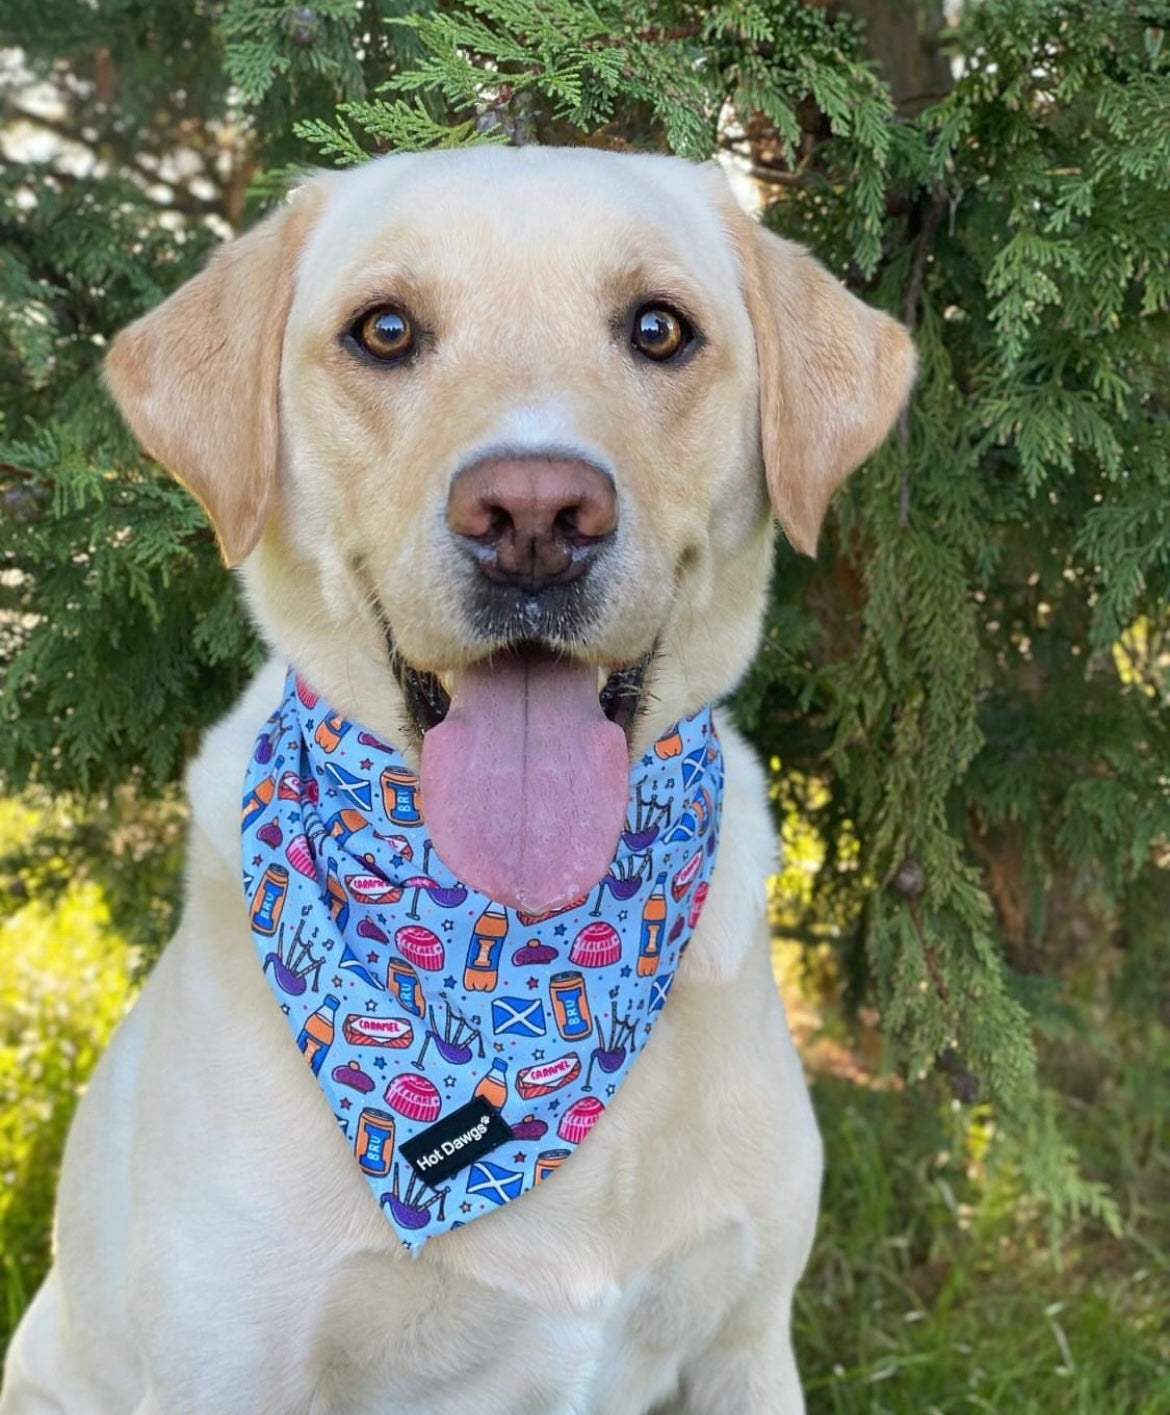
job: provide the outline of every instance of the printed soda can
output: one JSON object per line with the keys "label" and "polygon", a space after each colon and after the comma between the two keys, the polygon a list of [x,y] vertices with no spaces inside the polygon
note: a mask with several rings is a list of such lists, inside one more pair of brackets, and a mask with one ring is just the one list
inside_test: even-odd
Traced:
{"label": "printed soda can", "polygon": [[355,1141],[355,1155],[363,1172],[372,1176],[383,1177],[390,1173],[395,1136],[395,1118],[388,1112],[371,1108],[366,1108],[360,1113]]}
{"label": "printed soda can", "polygon": [[255,932],[264,936],[274,935],[278,926],[289,884],[289,874],[287,868],[273,863],[266,868],[254,896],[250,912],[252,927]]}
{"label": "printed soda can", "polygon": [[570,1149],[552,1149],[543,1151],[538,1154],[535,1162],[534,1183],[540,1183],[561,1166],[571,1153]]}
{"label": "printed soda can", "polygon": [[340,713],[333,713],[323,719],[318,725],[313,738],[326,754],[335,750],[348,730],[349,725]]}
{"label": "printed soda can", "polygon": [[554,975],[549,982],[549,996],[558,1031],[565,1041],[580,1041],[592,1034],[593,1024],[584,977],[580,971],[564,971]]}
{"label": "printed soda can", "polygon": [[419,980],[416,972],[410,965],[397,958],[390,958],[387,967],[387,990],[391,992],[406,1011],[417,1017],[423,1017],[423,1007],[420,992]]}
{"label": "printed soda can", "polygon": [[350,910],[349,897],[343,885],[330,864],[328,869],[324,893],[322,901],[325,905],[330,917],[339,929],[343,930],[348,922]]}
{"label": "printed soda can", "polygon": [[362,830],[369,824],[368,818],[354,808],[343,808],[328,818],[325,823],[328,834],[344,846],[355,832]]}
{"label": "printed soda can", "polygon": [[390,820],[401,826],[416,826],[422,823],[418,797],[418,778],[412,773],[401,768],[387,767],[382,771],[380,780],[385,810]]}

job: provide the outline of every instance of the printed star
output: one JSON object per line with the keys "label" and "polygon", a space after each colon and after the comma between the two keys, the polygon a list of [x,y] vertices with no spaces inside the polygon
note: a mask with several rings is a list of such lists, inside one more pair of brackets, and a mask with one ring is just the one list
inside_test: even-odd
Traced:
{"label": "printed star", "polygon": [[445,1077],[443,1082],[444,1086],[448,1088],[453,1087],[456,1083],[456,1078],[452,1076]]}
{"label": "printed star", "polygon": [[631,973],[631,967],[628,965],[624,965],[621,970],[621,978],[628,978]]}
{"label": "printed star", "polygon": [[456,980],[454,976],[448,975],[443,980],[445,989],[454,989],[456,985]]}
{"label": "printed star", "polygon": [[343,979],[340,977],[335,975],[332,980],[332,986],[339,989],[343,984]]}
{"label": "printed star", "polygon": [[539,985],[538,979],[535,977],[529,977],[526,982],[526,985],[529,990],[535,990]]}
{"label": "printed star", "polygon": [[499,1042],[494,1042],[494,1051],[501,1053],[504,1051],[504,1044]]}
{"label": "printed star", "polygon": [[352,1104],[348,1097],[343,1097],[340,1101],[340,1108],[344,1110],[351,1110]]}
{"label": "printed star", "polygon": [[522,1152],[519,1152],[513,1155],[513,1162],[518,1164],[526,1162],[526,1153]]}
{"label": "printed star", "polygon": [[567,930],[567,926],[563,923],[554,926],[554,934],[558,937],[563,937]]}
{"label": "printed star", "polygon": [[442,921],[442,927],[444,931],[448,933],[452,931],[455,928],[454,921],[447,919]]}
{"label": "printed star", "polygon": [[374,1057],[373,1065],[380,1070],[384,1070],[387,1064],[386,1060],[383,1056]]}
{"label": "printed star", "polygon": [[644,1030],[647,1037],[651,1031],[651,1024],[647,1021],[644,1025]]}
{"label": "printed star", "polygon": [[559,1108],[561,1103],[559,1098],[550,1102],[548,1107],[550,1111],[555,1113]]}
{"label": "printed star", "polygon": [[619,922],[625,922],[628,918],[628,910],[620,910],[618,916]]}
{"label": "printed star", "polygon": [[371,964],[377,964],[379,955],[376,952],[372,951],[367,954],[367,962]]}
{"label": "printed star", "polygon": [[612,1097],[615,1092],[615,1087],[612,1083],[606,1086],[606,1093],[607,1097]]}
{"label": "printed star", "polygon": [[260,866],[262,862],[262,856],[256,855],[252,857],[252,865],[256,867]]}
{"label": "printed star", "polygon": [[399,853],[395,853],[390,858],[390,862],[393,867],[398,868],[404,864],[404,857]]}
{"label": "printed star", "polygon": [[471,1212],[472,1206],[469,1202],[465,1201],[460,1204],[460,1211],[466,1214]]}
{"label": "printed star", "polygon": [[301,813],[298,811],[291,811],[289,818],[291,822],[296,823],[300,822],[301,818]]}
{"label": "printed star", "polygon": [[368,999],[365,1005],[365,1010],[369,1013],[373,1013],[377,1011],[377,1002],[373,999]]}
{"label": "printed star", "polygon": [[545,1054],[542,1048],[533,1051],[533,1056],[535,1061],[543,1061]]}
{"label": "printed star", "polygon": [[285,1004],[281,1004],[281,1010],[284,1015],[287,1016],[289,1015],[290,1011],[289,1005]]}
{"label": "printed star", "polygon": [[366,771],[370,770],[374,764],[371,758],[362,758],[359,764],[361,770]]}

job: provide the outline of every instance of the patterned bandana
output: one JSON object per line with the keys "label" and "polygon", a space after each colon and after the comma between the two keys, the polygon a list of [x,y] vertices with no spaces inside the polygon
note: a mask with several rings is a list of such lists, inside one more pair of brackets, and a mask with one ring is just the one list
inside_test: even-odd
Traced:
{"label": "patterned bandana", "polygon": [[290,670],[283,701],[259,737],[246,777],[243,807],[243,876],[253,935],[267,980],[376,1198],[408,1250],[518,1197],[565,1163],[601,1115],[651,1031],[703,907],[718,841],[723,781],[722,755],[709,708],[676,724],[632,768],[626,821],[610,869],[589,894],[552,913],[532,915],[505,907],[456,880],[436,856],[426,832],[416,778],[397,751],[334,712]]}

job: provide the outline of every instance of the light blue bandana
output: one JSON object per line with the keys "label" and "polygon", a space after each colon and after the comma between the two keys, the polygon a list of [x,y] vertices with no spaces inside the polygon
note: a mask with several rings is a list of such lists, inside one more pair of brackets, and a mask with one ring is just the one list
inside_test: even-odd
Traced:
{"label": "light blue bandana", "polygon": [[709,709],[682,721],[656,743],[632,768],[626,824],[608,872],[587,896],[552,914],[533,916],[502,906],[455,879],[430,847],[415,778],[397,751],[334,712],[290,670],[283,701],[259,736],[246,777],[243,807],[243,881],[253,934],[265,976],[382,1210],[410,1250],[519,1196],[567,1161],[601,1116],[651,1031],[699,917],[717,851],[724,763]]}

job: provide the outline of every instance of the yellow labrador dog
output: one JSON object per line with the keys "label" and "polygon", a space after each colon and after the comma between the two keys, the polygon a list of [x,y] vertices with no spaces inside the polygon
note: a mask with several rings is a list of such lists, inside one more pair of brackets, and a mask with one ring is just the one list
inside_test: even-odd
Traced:
{"label": "yellow labrador dog", "polygon": [[[404,1252],[291,1037],[255,956],[240,871],[240,802],[246,765],[291,662],[334,708],[416,764],[450,704],[496,692],[501,753],[539,754],[545,726],[620,727],[627,765],[680,719],[727,695],[754,654],[768,582],[774,512],[794,547],[811,554],[833,489],[885,436],[909,392],[914,358],[905,330],[852,297],[802,250],[761,230],[735,207],[719,169],[660,157],[532,148],[387,157],[355,171],[314,177],[285,208],[218,253],[204,272],[118,338],[108,361],[109,386],[138,437],[203,502],[276,655],[230,718],[211,731],[189,777],[193,819],[184,921],[93,1077],[70,1135],[59,1193],[56,1264],[16,1334],[9,1356],[1,1415],[645,1415],[793,1415],[804,1408],[790,1338],[791,1299],[813,1239],[821,1166],[818,1132],[770,973],[764,887],[775,853],[762,770],[728,721],[716,715],[726,764],[722,833],[705,907],[654,1031],[596,1127],[555,1177],[486,1215]],[[472,875],[502,846],[492,814],[471,787],[450,837]],[[589,839],[595,827],[549,784],[531,796],[547,835]],[[530,893],[503,860],[501,891],[533,900],[559,857],[556,841],[533,846]]]}

